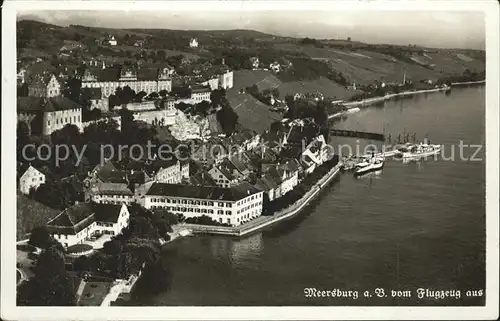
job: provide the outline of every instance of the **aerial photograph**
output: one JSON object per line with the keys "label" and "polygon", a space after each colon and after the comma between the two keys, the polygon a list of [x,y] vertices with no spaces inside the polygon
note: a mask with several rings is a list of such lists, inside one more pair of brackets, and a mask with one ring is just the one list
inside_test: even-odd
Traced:
{"label": "aerial photograph", "polygon": [[16,138],[17,218],[16,245],[16,306],[170,307],[175,306],[261,306],[480,307],[486,305],[486,107],[486,42],[484,13],[451,11],[311,11],[295,12],[283,11],[191,11],[51,10],[19,10],[16,19],[17,111]]}

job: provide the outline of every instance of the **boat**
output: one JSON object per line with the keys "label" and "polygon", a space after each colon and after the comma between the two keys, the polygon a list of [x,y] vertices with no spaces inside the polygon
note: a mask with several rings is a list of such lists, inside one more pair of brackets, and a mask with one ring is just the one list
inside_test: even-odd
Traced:
{"label": "boat", "polygon": [[399,149],[400,153],[400,157],[404,159],[417,159],[424,158],[429,156],[436,155],[442,150],[440,145],[429,144],[425,143],[421,143],[416,145],[411,145],[408,147],[403,147]]}
{"label": "boat", "polygon": [[376,157],[375,157],[371,159],[371,160],[367,165],[360,167],[359,167],[355,170],[354,175],[357,176],[365,174],[374,171],[378,171],[382,169],[384,165],[384,160],[380,158]]}

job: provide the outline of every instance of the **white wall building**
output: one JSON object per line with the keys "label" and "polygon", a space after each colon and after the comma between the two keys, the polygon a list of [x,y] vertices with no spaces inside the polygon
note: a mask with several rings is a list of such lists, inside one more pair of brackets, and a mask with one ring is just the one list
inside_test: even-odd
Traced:
{"label": "white wall building", "polygon": [[197,48],[199,44],[196,38],[191,38],[190,41],[189,45],[191,49],[192,48]]}
{"label": "white wall building", "polygon": [[127,206],[123,205],[100,204],[90,203],[78,203],[61,212],[60,214],[48,222],[46,226],[50,234],[66,248],[73,245],[84,243],[85,240],[96,234],[107,234],[116,235],[120,234],[123,229],[128,226],[130,215]]}
{"label": "white wall building", "polygon": [[155,183],[151,187],[145,196],[145,207],[149,209],[160,208],[164,208],[176,214],[182,214],[185,218],[207,216],[216,222],[233,226],[237,226],[249,221],[261,215],[262,211],[262,200],[263,192],[246,182],[244,182],[238,185],[228,188],[201,186],[182,185]]}
{"label": "white wall building", "polygon": [[45,175],[41,172],[32,166],[30,165],[24,172],[19,179],[19,185],[20,191],[24,194],[28,194],[32,188],[36,190],[40,185],[45,183],[46,179]]}
{"label": "white wall building", "polygon": [[136,70],[132,68],[124,67],[120,69],[104,69],[91,71],[90,69],[85,70],[82,80],[82,88],[90,87],[101,88],[103,97],[107,98],[113,94],[115,94],[117,87],[124,88],[126,85],[137,93],[143,91],[149,94],[156,91],[158,93],[163,90],[170,92],[172,86],[171,75],[172,73],[170,67],[160,68],[140,68]]}

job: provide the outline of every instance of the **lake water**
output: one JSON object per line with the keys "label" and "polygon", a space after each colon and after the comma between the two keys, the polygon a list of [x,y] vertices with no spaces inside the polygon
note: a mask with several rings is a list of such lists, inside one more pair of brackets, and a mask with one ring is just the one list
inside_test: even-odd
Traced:
{"label": "lake water", "polygon": [[[158,295],[143,294],[132,304],[137,305],[478,305],[484,304],[485,296],[466,296],[466,290],[485,290],[485,161],[447,160],[439,159],[407,164],[394,160],[388,160],[381,174],[355,179],[350,172],[343,174],[297,217],[242,239],[212,236],[195,236],[177,240],[166,247],[163,256],[171,270],[168,277],[171,289]],[[416,133],[418,141],[427,136],[433,143],[445,145],[444,154],[449,157],[454,143],[457,159],[460,152],[458,145],[461,140],[466,144],[484,144],[485,88],[481,87],[454,88],[451,94],[435,93],[386,102],[380,105],[367,108],[333,124],[337,128],[379,132],[392,133],[393,138],[404,132]],[[358,298],[310,298],[304,296],[304,288],[316,288],[320,290],[358,290]],[[418,288],[437,290],[461,290],[461,298],[420,299],[415,295]],[[392,298],[391,290],[411,290],[411,298]],[[331,144],[354,143],[354,139],[330,137]],[[373,291],[381,287],[389,296],[380,298]],[[463,156],[471,156],[476,149],[466,148]],[[370,299],[363,296],[364,291],[371,291]],[[484,147],[476,157],[484,158]]]}

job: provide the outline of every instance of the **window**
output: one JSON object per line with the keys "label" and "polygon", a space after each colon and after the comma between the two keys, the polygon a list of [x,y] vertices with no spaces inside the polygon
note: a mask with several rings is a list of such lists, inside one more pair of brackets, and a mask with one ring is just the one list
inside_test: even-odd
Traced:
{"label": "window", "polygon": [[208,204],[209,206],[213,206],[215,204],[211,201],[209,201]]}
{"label": "window", "polygon": [[205,206],[207,205],[207,202],[206,201],[202,201],[202,205]]}
{"label": "window", "polygon": [[219,202],[218,205],[220,207],[224,207],[224,203],[223,202]]}
{"label": "window", "polygon": [[207,210],[206,209],[202,209],[202,213],[207,213]]}
{"label": "window", "polygon": [[217,214],[224,214],[224,211],[222,210],[218,210]]}
{"label": "window", "polygon": [[230,207],[228,208],[232,207],[232,203],[226,203],[226,207]]}
{"label": "window", "polygon": [[226,211],[226,215],[231,215],[231,211]]}
{"label": "window", "polygon": [[50,121],[49,119],[47,123],[48,125],[49,127],[50,125]]}

